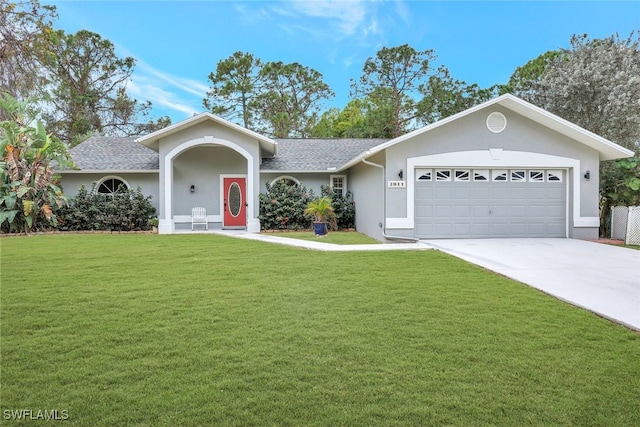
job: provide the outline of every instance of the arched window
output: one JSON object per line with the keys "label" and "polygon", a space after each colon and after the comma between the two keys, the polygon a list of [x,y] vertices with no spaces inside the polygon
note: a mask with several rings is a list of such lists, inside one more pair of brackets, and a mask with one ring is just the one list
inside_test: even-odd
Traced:
{"label": "arched window", "polygon": [[118,189],[121,185],[125,189],[129,188],[128,184],[123,180],[119,178],[115,177],[109,177],[102,179],[98,184],[96,188],[97,193],[107,195],[113,195]]}
{"label": "arched window", "polygon": [[300,185],[300,182],[295,178],[291,176],[279,176],[271,181],[270,185],[274,185],[277,182],[284,181],[284,183],[288,186],[296,186]]}

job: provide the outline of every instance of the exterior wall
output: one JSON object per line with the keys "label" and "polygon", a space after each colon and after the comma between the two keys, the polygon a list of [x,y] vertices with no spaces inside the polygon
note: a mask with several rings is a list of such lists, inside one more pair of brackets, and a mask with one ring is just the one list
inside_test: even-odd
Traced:
{"label": "exterior wall", "polygon": [[[306,187],[313,190],[315,196],[321,196],[321,185],[330,185],[330,175],[348,175],[345,173],[281,173],[266,173],[262,172],[260,178],[260,183],[259,192],[264,193],[266,190],[266,183],[270,183],[277,178],[283,176],[294,178]],[[349,190],[350,183],[347,177],[347,190]]]}
{"label": "exterior wall", "polygon": [[[247,163],[244,157],[231,149],[225,147],[205,146],[198,146],[186,150],[175,158],[173,164],[173,215],[186,215],[190,217],[192,208],[198,206],[206,207],[207,215],[221,215],[221,197],[220,193],[221,179],[220,174],[246,174]],[[195,192],[191,193],[190,188],[191,184],[195,186]]]}
{"label": "exterior wall", "polygon": [[81,186],[84,185],[86,189],[90,190],[94,182],[98,182],[107,177],[112,177],[122,179],[128,184],[130,188],[135,189],[139,186],[142,192],[145,196],[151,196],[151,204],[155,207],[157,212],[159,211],[159,196],[158,173],[81,173],[76,172],[68,173],[63,172],[61,182],[65,194],[69,197],[74,197],[78,192]]}
{"label": "exterior wall", "polygon": [[[356,208],[356,229],[361,232],[381,241],[384,241],[382,224],[385,222],[383,183],[387,180],[386,175],[383,180],[383,169],[363,163],[359,163],[350,169],[348,177],[348,187],[352,191]],[[368,161],[385,166],[385,157],[383,152],[368,159]]]}
{"label": "exterior wall", "polygon": [[[573,159],[579,170],[569,170],[567,180],[569,187],[568,195],[569,199],[569,237],[587,234],[592,235],[594,230],[578,230],[578,228],[593,228],[574,223],[574,207],[573,203],[574,187],[579,190],[579,218],[588,218],[598,217],[599,155],[597,151],[570,139],[498,105],[479,111],[395,145],[387,149],[387,167],[391,176],[397,176],[398,170],[403,169],[405,180],[409,179],[408,169],[411,167],[407,159],[438,154],[469,151],[483,151],[487,153],[489,149],[500,149],[516,152],[522,152],[521,161],[526,161],[528,152]],[[408,212],[407,198],[412,188],[407,182],[407,189],[385,189],[387,194],[387,218],[404,218],[414,214]],[[493,133],[487,129],[486,123],[487,115],[494,111],[498,111],[504,114],[507,120],[506,129],[500,133]],[[588,169],[592,177],[587,181],[582,177]],[[467,167],[475,166],[471,159]]]}

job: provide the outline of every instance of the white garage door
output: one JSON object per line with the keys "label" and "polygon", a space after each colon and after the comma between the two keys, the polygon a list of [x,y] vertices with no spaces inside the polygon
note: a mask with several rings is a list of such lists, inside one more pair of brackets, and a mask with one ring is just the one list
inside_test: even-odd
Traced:
{"label": "white garage door", "polygon": [[521,169],[503,169],[497,170],[441,168],[416,168],[415,203],[416,233],[418,238],[480,238],[503,237],[566,237],[566,173],[562,170],[540,169],[533,170]]}

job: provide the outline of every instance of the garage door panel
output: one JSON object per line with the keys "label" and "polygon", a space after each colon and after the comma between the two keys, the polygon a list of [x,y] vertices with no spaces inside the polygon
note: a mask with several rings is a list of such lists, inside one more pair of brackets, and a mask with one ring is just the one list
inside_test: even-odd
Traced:
{"label": "garage door panel", "polygon": [[435,235],[438,237],[444,237],[453,235],[453,228],[452,224],[435,224]]}
{"label": "garage door panel", "polygon": [[435,216],[440,218],[445,217],[450,218],[452,215],[453,206],[449,205],[438,205],[434,207],[435,212]]}
{"label": "garage door panel", "polygon": [[[496,186],[496,188],[493,188],[491,192],[491,198],[494,200],[508,200],[509,198],[509,188],[499,187]],[[501,185],[505,185],[503,184],[501,183]]]}
{"label": "garage door panel", "polygon": [[468,187],[455,186],[454,189],[454,197],[459,200],[470,199],[472,198],[472,189]]}
{"label": "garage door panel", "polygon": [[453,199],[453,192],[451,188],[448,188],[444,186],[436,186],[435,191],[435,198],[438,200],[449,200]]}
{"label": "garage door panel", "polygon": [[532,181],[453,181],[416,181],[415,197],[416,232],[418,237],[448,238],[483,237],[566,237],[566,182]]}
{"label": "garage door panel", "polygon": [[472,216],[472,209],[471,205],[455,205],[453,211],[453,216],[456,218],[471,218]]}

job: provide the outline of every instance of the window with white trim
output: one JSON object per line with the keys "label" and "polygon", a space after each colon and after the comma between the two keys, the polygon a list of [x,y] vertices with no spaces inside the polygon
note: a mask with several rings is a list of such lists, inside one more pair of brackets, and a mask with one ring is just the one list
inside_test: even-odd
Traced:
{"label": "window with white trim", "polygon": [[511,180],[511,182],[522,182],[526,181],[526,171],[522,170],[512,170],[510,174]]}
{"label": "window with white trim", "polygon": [[544,171],[538,170],[530,170],[529,173],[529,181],[532,182],[544,182],[545,180],[545,176]]}
{"label": "window with white trim", "polygon": [[120,189],[126,190],[129,188],[126,182],[120,178],[114,177],[107,177],[98,183],[96,187],[96,193],[101,194],[112,196]]}
{"label": "window with white trim", "polygon": [[489,170],[474,170],[473,173],[473,180],[476,181],[488,181],[489,179]]}
{"label": "window with white trim", "polygon": [[454,173],[454,180],[457,181],[470,181],[470,170],[455,170]]}
{"label": "window with white trim", "polygon": [[508,174],[508,170],[492,170],[492,181],[507,181]]}
{"label": "window with white trim", "polygon": [[560,170],[547,170],[547,181],[550,182],[562,182],[562,171]]}
{"label": "window with white trim", "polygon": [[291,176],[279,176],[271,181],[269,184],[273,186],[276,182],[282,181],[288,186],[296,186],[300,185],[300,182],[295,178]]}
{"label": "window with white trim", "polygon": [[339,195],[344,196],[347,190],[346,187],[346,182],[347,178],[346,175],[330,175],[330,184],[332,189],[335,193]]}
{"label": "window with white trim", "polygon": [[432,181],[433,178],[432,173],[432,169],[424,169],[418,168],[420,169],[416,169],[416,180],[419,181]]}
{"label": "window with white trim", "polygon": [[435,174],[436,181],[451,181],[451,170],[447,169],[436,169]]}

